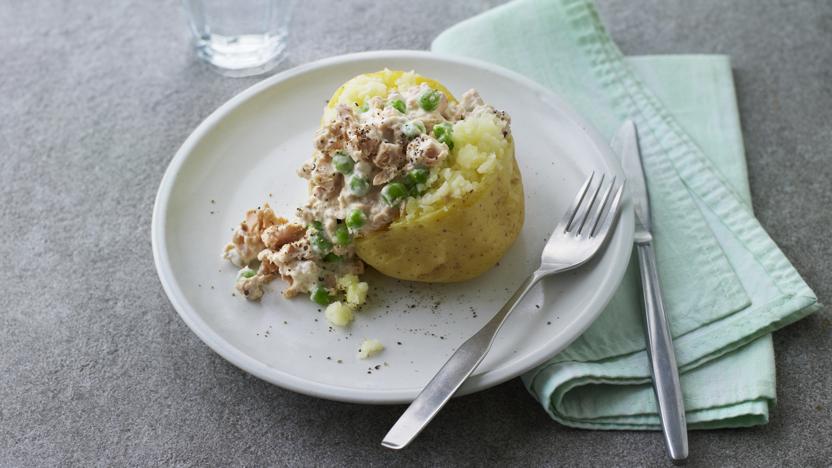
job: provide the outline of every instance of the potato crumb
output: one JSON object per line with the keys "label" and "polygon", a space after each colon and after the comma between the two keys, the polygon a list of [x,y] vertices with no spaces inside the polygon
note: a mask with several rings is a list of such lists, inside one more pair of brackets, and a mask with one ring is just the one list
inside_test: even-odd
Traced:
{"label": "potato crumb", "polygon": [[359,349],[358,354],[358,359],[366,359],[375,356],[381,352],[385,349],[382,343],[375,339],[365,339],[362,343]]}
{"label": "potato crumb", "polygon": [[359,282],[348,287],[346,293],[346,300],[349,304],[358,306],[364,304],[366,300],[369,287],[367,282]]}
{"label": "potato crumb", "polygon": [[347,274],[337,280],[337,287],[346,292],[346,301],[349,305],[358,306],[365,304],[369,288],[368,283],[359,281],[357,276],[353,274]]}
{"label": "potato crumb", "polygon": [[357,275],[353,274],[347,274],[342,276],[336,280],[336,284],[338,289],[345,290],[347,289],[349,285],[357,283],[358,279]]}
{"label": "potato crumb", "polygon": [[328,321],[334,325],[342,327],[347,326],[354,318],[354,313],[353,309],[350,305],[341,303],[339,300],[328,305],[325,311],[325,316]]}

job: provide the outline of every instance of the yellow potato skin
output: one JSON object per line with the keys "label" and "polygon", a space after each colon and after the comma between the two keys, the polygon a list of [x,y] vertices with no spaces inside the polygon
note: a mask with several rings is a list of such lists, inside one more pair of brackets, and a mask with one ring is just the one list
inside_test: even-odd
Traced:
{"label": "yellow potato skin", "polygon": [[[355,240],[356,252],[362,260],[385,275],[404,280],[441,283],[464,281],[480,275],[494,266],[519,235],[524,219],[524,195],[521,175],[514,154],[514,144],[512,139],[509,154],[512,171],[496,170],[483,178],[475,191],[460,199],[450,199],[444,209],[429,212],[415,219],[400,218],[384,230],[373,232]],[[393,87],[404,72],[385,70],[366,75],[379,78],[389,87]],[[416,76],[416,84],[424,82],[446,94],[449,100],[455,102],[455,98],[442,84],[428,78]],[[335,108],[347,83],[333,94],[328,104],[329,108]]]}

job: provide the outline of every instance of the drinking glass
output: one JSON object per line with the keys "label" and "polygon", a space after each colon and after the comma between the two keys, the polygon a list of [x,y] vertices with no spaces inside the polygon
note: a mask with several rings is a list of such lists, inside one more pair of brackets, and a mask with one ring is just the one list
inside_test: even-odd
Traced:
{"label": "drinking glass", "polygon": [[214,69],[227,76],[251,76],[267,72],[276,66],[285,57],[286,43],[290,18],[296,0],[181,0],[194,37],[194,43],[197,55]]}

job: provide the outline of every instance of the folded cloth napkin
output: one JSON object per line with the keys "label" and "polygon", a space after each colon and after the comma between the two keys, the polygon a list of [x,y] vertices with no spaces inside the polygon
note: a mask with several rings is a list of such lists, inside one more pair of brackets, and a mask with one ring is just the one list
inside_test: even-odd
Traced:
{"label": "folded cloth napkin", "polygon": [[[587,0],[518,0],[453,26],[434,40],[433,51],[469,56],[496,63],[530,77],[565,98],[610,139],[624,118],[637,123],[651,198],[658,267],[678,361],[689,428],[740,427],[766,423],[775,397],[775,373],[770,332],[805,316],[819,308],[816,297],[754,217],[751,210],[738,115],[727,57],[625,59],[605,32],[592,3]],[[597,429],[659,429],[644,340],[638,265],[632,262],[617,293],[596,322],[563,352],[522,378],[530,391],[554,419],[568,426]]]}

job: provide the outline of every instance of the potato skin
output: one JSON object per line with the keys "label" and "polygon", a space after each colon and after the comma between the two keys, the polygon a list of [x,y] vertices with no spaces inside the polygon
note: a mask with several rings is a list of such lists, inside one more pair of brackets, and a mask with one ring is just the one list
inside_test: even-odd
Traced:
{"label": "potato skin", "polygon": [[476,191],[461,199],[452,200],[444,210],[437,210],[413,220],[402,218],[390,225],[388,229],[375,232],[356,240],[356,249],[360,258],[385,275],[404,280],[441,283],[464,281],[480,275],[494,266],[513,243],[522,228],[524,217],[524,195],[521,175],[514,154],[514,144],[511,140],[510,158],[513,166],[511,171],[495,171],[482,180]]}

